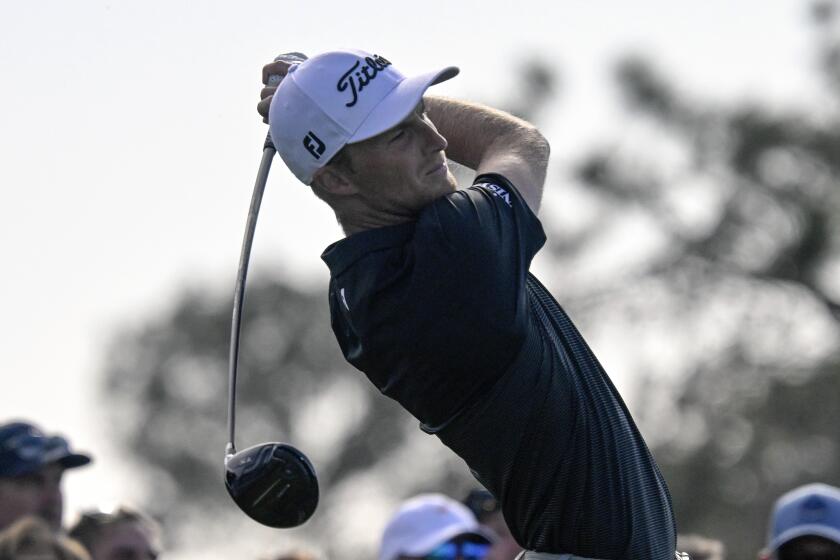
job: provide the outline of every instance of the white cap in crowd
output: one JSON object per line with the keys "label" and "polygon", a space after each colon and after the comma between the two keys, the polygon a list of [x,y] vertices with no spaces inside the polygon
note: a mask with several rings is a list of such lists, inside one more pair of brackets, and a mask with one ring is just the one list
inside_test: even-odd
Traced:
{"label": "white cap in crowd", "polygon": [[459,502],[441,494],[422,494],[405,501],[391,518],[384,531],[380,546],[379,560],[394,560],[401,555],[414,556],[424,556],[445,542],[459,535],[472,534],[485,538],[490,543],[495,537],[482,527],[468,508]]}

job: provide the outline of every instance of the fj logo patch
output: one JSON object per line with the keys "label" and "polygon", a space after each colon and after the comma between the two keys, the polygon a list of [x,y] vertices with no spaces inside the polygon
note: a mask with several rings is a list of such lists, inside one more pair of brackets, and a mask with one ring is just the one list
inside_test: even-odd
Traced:
{"label": "fj logo patch", "polygon": [[310,130],[303,140],[303,145],[312,156],[317,160],[325,153],[325,143],[313,132]]}
{"label": "fj logo patch", "polygon": [[509,192],[500,186],[490,183],[482,183],[474,185],[478,187],[483,187],[490,192],[495,196],[502,199],[507,205],[512,207],[512,202],[511,197]]}

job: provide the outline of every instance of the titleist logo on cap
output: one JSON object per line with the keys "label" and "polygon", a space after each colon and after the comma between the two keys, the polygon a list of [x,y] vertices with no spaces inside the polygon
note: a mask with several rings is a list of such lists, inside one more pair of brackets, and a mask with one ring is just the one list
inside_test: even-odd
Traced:
{"label": "titleist logo on cap", "polygon": [[354,65],[341,76],[336,85],[338,91],[343,92],[349,88],[352,98],[345,105],[350,108],[357,103],[359,95],[369,83],[377,77],[379,73],[392,63],[381,56],[375,54],[371,57],[364,57],[364,66],[361,61],[357,60]]}

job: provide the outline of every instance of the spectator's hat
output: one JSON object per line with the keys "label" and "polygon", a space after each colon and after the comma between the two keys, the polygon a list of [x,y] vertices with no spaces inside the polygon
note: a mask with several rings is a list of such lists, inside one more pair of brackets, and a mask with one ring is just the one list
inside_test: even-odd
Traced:
{"label": "spectator's hat", "polygon": [[466,506],[441,494],[422,494],[404,502],[388,523],[383,534],[379,554],[379,560],[394,560],[401,555],[414,556],[424,556],[440,545],[453,538],[462,535],[474,535],[490,543],[495,539],[487,530],[480,526],[475,517]]}
{"label": "spectator's hat", "polygon": [[772,514],[768,547],[771,553],[777,551],[779,547],[795,538],[803,536],[819,536],[840,544],[840,489],[824,484],[816,483],[799,487],[783,495],[777,500]]}
{"label": "spectator's hat", "polygon": [[56,462],[65,468],[79,467],[92,462],[89,455],[72,451],[67,440],[63,437],[58,435],[47,436],[36,426],[27,422],[18,421],[0,425],[0,477],[18,477],[36,472],[46,465]]}

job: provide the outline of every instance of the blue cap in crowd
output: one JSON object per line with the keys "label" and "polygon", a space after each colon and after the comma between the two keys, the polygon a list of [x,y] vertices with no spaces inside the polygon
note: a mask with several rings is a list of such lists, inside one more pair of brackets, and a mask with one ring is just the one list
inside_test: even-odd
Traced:
{"label": "blue cap in crowd", "polygon": [[86,454],[73,452],[65,438],[56,435],[48,436],[37,427],[30,423],[24,422],[14,422],[0,425],[0,477],[17,477],[34,473],[50,463],[57,463],[66,468],[80,467],[91,462],[91,457]]}
{"label": "blue cap in crowd", "polygon": [[840,489],[824,484],[816,483],[803,486],[786,493],[778,499],[774,507],[771,523],[769,550],[774,553],[779,547],[795,538],[808,535],[819,536],[840,544]]}

